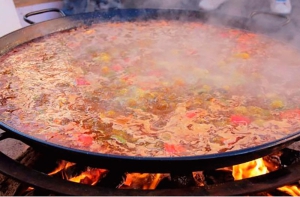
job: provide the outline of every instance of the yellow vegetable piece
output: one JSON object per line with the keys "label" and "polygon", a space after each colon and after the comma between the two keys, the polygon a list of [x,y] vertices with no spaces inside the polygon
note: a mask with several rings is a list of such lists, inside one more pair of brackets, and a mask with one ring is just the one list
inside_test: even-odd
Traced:
{"label": "yellow vegetable piece", "polygon": [[101,119],[101,118],[105,118],[105,115],[103,113],[99,113],[98,117]]}
{"label": "yellow vegetable piece", "polygon": [[124,95],[128,93],[128,90],[124,88],[125,89],[121,89],[120,92],[121,95]]}
{"label": "yellow vegetable piece", "polygon": [[249,113],[253,115],[260,115],[264,114],[264,110],[262,108],[254,106],[249,106],[248,109]]}
{"label": "yellow vegetable piece", "polygon": [[247,53],[238,53],[240,54],[237,54],[234,56],[240,58],[245,59],[249,59],[250,57],[251,56]]}
{"label": "yellow vegetable piece", "polygon": [[230,88],[230,86],[226,85],[227,86],[223,86],[224,91],[225,90],[229,90]]}
{"label": "yellow vegetable piece", "polygon": [[170,140],[172,137],[173,136],[169,133],[162,133],[160,137],[165,140]]}
{"label": "yellow vegetable piece", "polygon": [[111,56],[109,54],[105,53],[101,53],[99,57],[100,57],[100,60],[107,63],[111,61]]}
{"label": "yellow vegetable piece", "polygon": [[151,92],[146,95],[145,96],[149,98],[153,98],[152,99],[158,96],[159,95],[155,92]]}
{"label": "yellow vegetable piece", "polygon": [[202,88],[206,91],[210,91],[211,89],[211,87],[207,85],[203,85]]}
{"label": "yellow vegetable piece", "polygon": [[144,96],[145,95],[145,91],[139,88],[136,90],[136,93],[139,98],[140,97]]}
{"label": "yellow vegetable piece", "polygon": [[234,108],[235,113],[243,115],[247,114],[248,111],[246,107],[244,106],[239,106]]}
{"label": "yellow vegetable piece", "polygon": [[110,117],[114,117],[116,114],[116,112],[111,110],[109,111],[108,111],[104,114],[106,114],[106,116]]}
{"label": "yellow vegetable piece", "polygon": [[61,107],[65,104],[67,103],[67,98],[61,97],[57,99],[59,100],[58,101],[59,107]]}
{"label": "yellow vegetable piece", "polygon": [[263,126],[266,121],[265,121],[261,119],[258,119],[253,122],[259,126]]}
{"label": "yellow vegetable piece", "polygon": [[279,100],[275,100],[271,103],[271,107],[274,109],[279,109],[284,107],[284,105],[283,101]]}

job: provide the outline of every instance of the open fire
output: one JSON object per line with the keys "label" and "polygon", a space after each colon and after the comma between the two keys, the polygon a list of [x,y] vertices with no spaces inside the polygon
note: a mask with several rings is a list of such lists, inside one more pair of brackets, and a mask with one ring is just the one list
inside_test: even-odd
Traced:
{"label": "open fire", "polygon": [[74,163],[69,162],[62,160],[64,161],[61,161],[56,169],[48,174],[49,175],[54,175],[60,173],[63,179],[65,179],[74,182],[83,184],[96,185],[97,183],[108,171],[104,169],[92,168],[88,167],[82,172],[78,175],[76,176],[72,176],[71,173],[68,172],[71,167],[76,166],[76,164]]}
{"label": "open fire", "polygon": [[[233,166],[232,174],[235,180],[240,180],[257,176],[269,173],[269,172],[277,170],[279,167],[278,165],[274,165],[274,163],[273,162],[269,162],[262,158],[256,160],[237,165]],[[300,194],[300,187],[296,185],[291,185],[293,186],[286,186],[278,188],[277,189],[283,192],[292,196],[299,196]]]}
{"label": "open fire", "polygon": [[[75,171],[71,169],[72,167],[76,168],[76,164],[70,162],[64,161],[60,161],[57,168],[47,175],[58,175],[62,178],[69,181],[84,184],[95,185],[99,182],[106,176],[109,171],[105,169],[87,167],[87,168],[77,175],[73,176]],[[162,174],[156,173],[158,174],[144,173],[126,173],[123,178],[123,180],[117,188],[122,189],[141,189],[145,190],[150,189],[155,189],[161,180],[169,176],[168,174]]]}
{"label": "open fire", "polygon": [[[96,185],[100,183],[102,179],[106,177],[109,173],[109,171],[105,169],[85,167],[82,167],[74,163],[69,162],[62,160],[64,161],[60,161],[56,169],[47,174],[51,176],[56,176],[69,181],[83,184]],[[232,180],[240,180],[249,178],[265,174],[280,169],[282,166],[280,159],[280,154],[277,154],[258,159],[241,164],[219,169],[216,170],[230,173],[233,178]],[[117,187],[117,189],[128,189],[151,190],[157,189],[163,180],[172,180],[171,174],[137,173],[125,173],[121,182]],[[300,188],[298,183],[293,185],[287,185],[276,189],[286,194],[293,196],[300,196]],[[203,186],[206,184],[205,177],[203,172],[193,172],[192,176],[197,186]],[[270,196],[272,194],[267,194]]]}

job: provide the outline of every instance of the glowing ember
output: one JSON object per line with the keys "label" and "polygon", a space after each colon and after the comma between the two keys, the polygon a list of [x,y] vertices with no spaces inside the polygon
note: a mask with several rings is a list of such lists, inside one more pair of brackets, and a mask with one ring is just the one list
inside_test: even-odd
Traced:
{"label": "glowing ember", "polygon": [[[233,166],[233,169],[232,174],[235,180],[240,180],[257,176],[269,173],[269,172],[277,169],[279,167],[277,166],[273,166],[273,168],[269,169],[267,168],[271,166],[269,165],[265,162],[263,158],[261,158],[259,159],[241,164]],[[277,189],[288,194],[292,196],[300,196],[300,188],[295,185],[291,186],[286,186],[278,188]]]}

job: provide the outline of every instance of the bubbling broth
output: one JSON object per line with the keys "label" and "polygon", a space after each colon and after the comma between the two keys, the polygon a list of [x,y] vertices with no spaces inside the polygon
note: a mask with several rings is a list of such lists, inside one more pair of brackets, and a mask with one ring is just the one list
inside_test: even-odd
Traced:
{"label": "bubbling broth", "polygon": [[300,90],[299,86],[300,62],[299,53],[288,46],[262,36],[239,30],[223,28],[195,22],[185,22],[156,20],[144,22],[105,22],[54,34],[30,42],[18,47],[1,57],[0,68],[0,120],[25,133],[43,140],[72,148],[99,153],[119,155],[151,157],[171,157],[190,156],[224,152],[252,147],[276,140],[299,131],[300,123]]}

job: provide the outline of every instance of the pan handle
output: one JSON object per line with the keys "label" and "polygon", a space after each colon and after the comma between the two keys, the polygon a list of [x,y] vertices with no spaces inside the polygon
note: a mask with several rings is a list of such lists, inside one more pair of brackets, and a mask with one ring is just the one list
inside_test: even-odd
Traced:
{"label": "pan handle", "polygon": [[250,17],[251,19],[255,17],[254,16],[262,14],[265,15],[270,15],[284,18],[285,19],[286,19],[284,23],[281,25],[284,26],[290,23],[291,22],[291,18],[287,15],[273,13],[261,11],[255,11],[251,13]]}
{"label": "pan handle", "polygon": [[47,8],[49,9],[44,9],[36,11],[30,12],[24,15],[23,19],[25,19],[23,20],[30,24],[34,24],[36,23],[28,19],[31,16],[37,15],[50,12],[57,12],[61,14],[62,17],[63,15],[63,17],[67,15],[61,10],[57,8]]}

